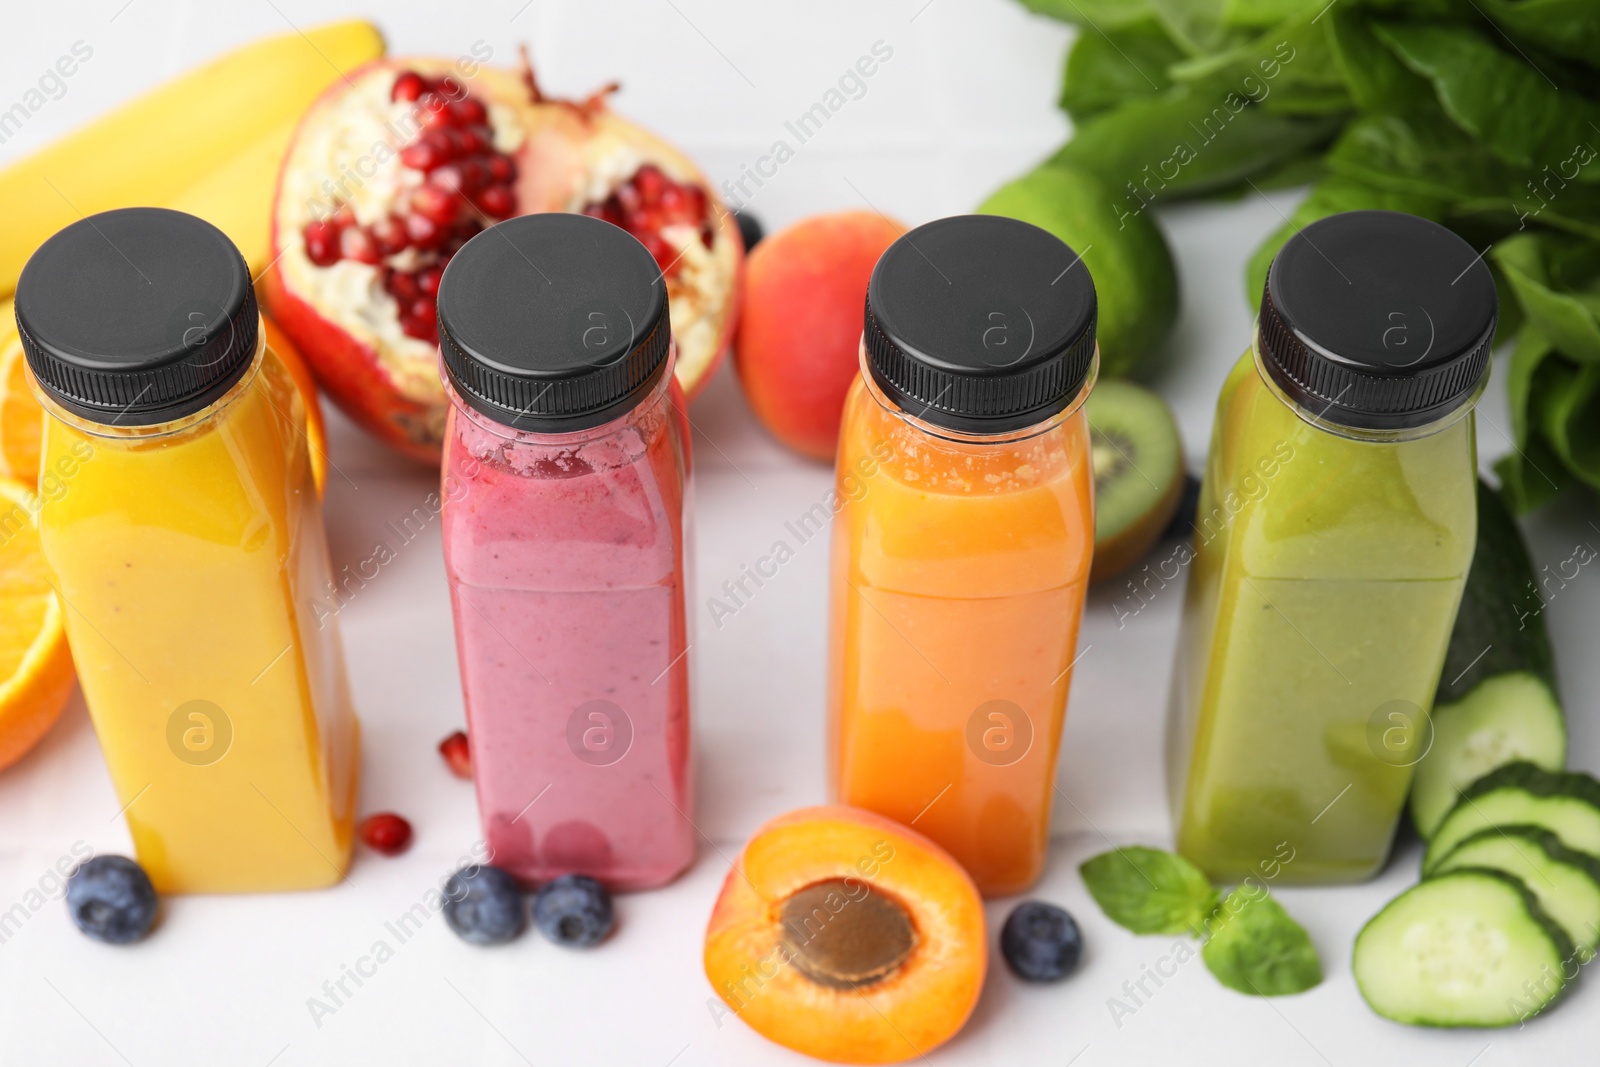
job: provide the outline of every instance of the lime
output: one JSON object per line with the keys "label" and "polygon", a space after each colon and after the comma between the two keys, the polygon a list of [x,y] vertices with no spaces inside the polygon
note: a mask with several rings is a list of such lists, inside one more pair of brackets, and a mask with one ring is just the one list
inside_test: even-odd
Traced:
{"label": "lime", "polygon": [[1093,175],[1061,165],[1047,164],[1001,187],[980,205],[978,212],[1008,216],[1039,226],[1063,240],[1082,257],[1093,278],[1098,302],[1098,333],[1102,374],[1113,377],[1144,376],[1154,368],[1162,343],[1177,317],[1178,289],[1173,259],[1164,237],[1147,211],[1130,211],[1127,198]]}

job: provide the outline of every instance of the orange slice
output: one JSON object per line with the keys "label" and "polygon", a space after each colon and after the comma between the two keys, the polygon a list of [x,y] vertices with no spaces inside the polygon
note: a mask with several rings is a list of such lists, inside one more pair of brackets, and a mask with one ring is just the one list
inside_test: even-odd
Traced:
{"label": "orange slice", "polygon": [[14,479],[0,479],[0,769],[17,761],[39,741],[57,719],[73,688],[74,671],[65,634],[61,606],[48,578],[38,536],[37,517],[41,503],[28,486]]}
{"label": "orange slice", "polygon": [[268,346],[276,353],[298,386],[304,398],[307,412],[307,432],[312,473],[319,496],[325,491],[327,456],[326,428],[315,381],[309,366],[293,343],[270,317],[263,315],[262,320]]}
{"label": "orange slice", "polygon": [[12,301],[8,299],[0,303],[0,476],[35,485],[38,479],[42,420],[42,411],[28,384],[28,373],[21,343],[15,325]]}

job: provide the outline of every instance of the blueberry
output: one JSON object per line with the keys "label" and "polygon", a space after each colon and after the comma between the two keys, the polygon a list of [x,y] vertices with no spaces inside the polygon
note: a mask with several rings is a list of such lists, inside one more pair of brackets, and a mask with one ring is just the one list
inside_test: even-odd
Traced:
{"label": "blueberry", "polygon": [[526,927],[526,911],[520,888],[514,878],[501,868],[488,865],[471,865],[455,872],[445,883],[444,915],[451,928],[466,942],[485,945],[509,942],[519,936]]}
{"label": "blueberry", "polygon": [[751,251],[764,236],[764,228],[758,219],[748,211],[742,210],[735,214],[735,218],[746,252]]}
{"label": "blueberry", "polygon": [[597,880],[584,875],[570,874],[559,877],[540,888],[535,897],[533,908],[535,922],[546,937],[555,942],[570,947],[588,947],[604,939],[614,927],[615,917],[610,894]]}
{"label": "blueberry", "polygon": [[158,901],[150,879],[135,861],[122,856],[107,855],[93,857],[78,866],[68,878],[66,900],[72,920],[82,932],[93,939],[112,944],[126,944],[138,941],[147,934],[155,921]]}
{"label": "blueberry", "polygon": [[1051,982],[1066,978],[1076,967],[1082,954],[1082,939],[1078,926],[1068,912],[1054,905],[1039,901],[1027,901],[1017,906],[1004,923],[1000,936],[1002,954],[1011,970],[1021,979],[1031,982]]}

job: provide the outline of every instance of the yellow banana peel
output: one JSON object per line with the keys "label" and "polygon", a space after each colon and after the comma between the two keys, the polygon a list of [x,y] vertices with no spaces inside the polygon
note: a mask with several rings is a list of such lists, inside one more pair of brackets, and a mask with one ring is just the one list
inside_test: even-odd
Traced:
{"label": "yellow banana peel", "polygon": [[252,277],[257,277],[269,265],[271,254],[270,230],[276,180],[289,144],[298,126],[297,117],[262,137],[215,170],[209,172],[177,196],[161,205],[203,218],[224,231],[240,249],[249,265]]}
{"label": "yellow banana peel", "polygon": [[[123,206],[180,204],[186,197],[232,221],[260,205],[261,223],[232,222],[248,240],[258,240],[268,222],[276,160],[271,160],[270,175],[258,180],[257,162],[270,156],[272,143],[280,160],[296,121],[325,88],[349,71],[384,54],[384,42],[377,28],[366,21],[352,20],[264,39],[239,48],[164,84],[0,172],[0,294],[11,294],[27,257],[52,233],[83,216]],[[227,196],[220,184],[210,189],[210,177],[236,165],[244,170],[237,203],[222,209]],[[247,257],[264,255],[265,245],[246,251]]]}

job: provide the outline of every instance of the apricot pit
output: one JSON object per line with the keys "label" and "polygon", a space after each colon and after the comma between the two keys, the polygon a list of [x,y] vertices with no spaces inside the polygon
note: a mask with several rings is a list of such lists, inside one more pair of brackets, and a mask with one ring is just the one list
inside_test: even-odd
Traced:
{"label": "apricot pit", "polygon": [[768,1039],[816,1058],[843,1063],[894,1063],[922,1056],[955,1035],[967,1021],[981,990],[987,965],[987,936],[981,900],[969,876],[948,854],[921,834],[881,816],[844,806],[805,808],[769,822],[749,840],[724,885],[707,928],[704,959],[707,975],[726,1008]]}

